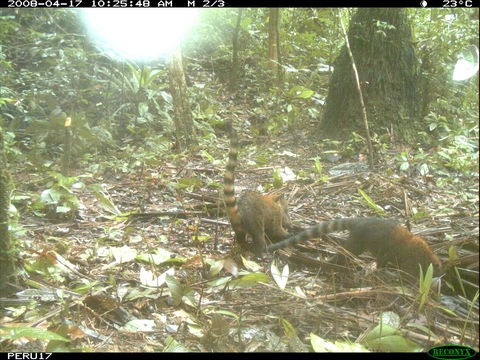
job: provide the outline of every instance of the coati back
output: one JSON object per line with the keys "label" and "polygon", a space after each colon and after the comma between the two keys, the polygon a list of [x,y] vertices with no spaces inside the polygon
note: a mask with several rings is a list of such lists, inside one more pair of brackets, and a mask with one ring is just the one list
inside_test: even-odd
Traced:
{"label": "coati back", "polygon": [[272,241],[277,241],[289,236],[285,228],[290,229],[292,226],[288,213],[287,202],[281,195],[263,195],[254,191],[243,191],[238,200],[238,205],[235,197],[234,184],[234,171],[237,164],[238,150],[239,148],[237,135],[230,121],[226,121],[227,130],[229,131],[231,144],[228,160],[224,177],[224,199],[228,216],[235,234],[235,241],[239,243],[243,248],[248,248],[245,235],[249,234],[252,238],[254,245],[253,250],[258,255],[265,251],[266,246],[265,235]]}
{"label": "coati back", "polygon": [[347,218],[321,222],[314,226],[294,236],[269,246],[267,250],[272,251],[310,239],[318,237],[323,234],[338,231],[349,230],[350,232],[345,248],[354,254],[359,255],[367,250],[375,256],[378,268],[384,267],[388,262],[392,263],[412,275],[417,276],[419,269],[419,263],[425,272],[431,262],[433,266],[435,274],[439,273],[441,269],[441,263],[439,259],[432,251],[424,239],[415,235],[394,221],[380,218],[370,217],[363,218]]}

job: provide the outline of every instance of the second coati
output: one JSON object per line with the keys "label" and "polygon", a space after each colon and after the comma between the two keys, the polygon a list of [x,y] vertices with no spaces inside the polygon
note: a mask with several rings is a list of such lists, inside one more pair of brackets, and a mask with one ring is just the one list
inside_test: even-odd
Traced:
{"label": "second coati", "polygon": [[430,263],[434,266],[434,274],[438,275],[441,270],[441,263],[438,257],[434,254],[425,240],[415,235],[394,221],[386,219],[371,217],[363,218],[347,218],[321,222],[296,235],[269,246],[267,251],[272,251],[310,239],[318,237],[323,234],[349,229],[350,233],[345,248],[355,255],[368,251],[375,256],[378,268],[384,267],[387,263],[391,263],[408,273],[415,276],[419,273],[419,263],[425,273]]}
{"label": "second coati", "polygon": [[266,249],[265,235],[273,242],[286,238],[290,234],[284,229],[293,229],[288,213],[287,201],[280,195],[263,195],[254,191],[245,191],[241,193],[237,201],[235,196],[234,183],[234,171],[237,164],[237,159],[239,146],[236,132],[230,121],[225,121],[226,127],[229,133],[231,145],[228,160],[224,177],[224,199],[229,220],[235,233],[235,241],[246,250],[248,246],[245,235],[249,234],[253,241],[253,250],[256,255],[261,255]]}

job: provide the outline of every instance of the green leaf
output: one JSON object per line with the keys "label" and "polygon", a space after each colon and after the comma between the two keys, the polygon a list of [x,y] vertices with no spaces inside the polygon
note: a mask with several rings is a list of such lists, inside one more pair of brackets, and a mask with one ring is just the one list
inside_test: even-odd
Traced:
{"label": "green leaf", "polygon": [[72,351],[67,343],[57,340],[51,340],[46,347],[45,350],[47,353],[56,352],[67,353]]}
{"label": "green leaf", "polygon": [[368,333],[364,339],[364,341],[370,341],[381,337],[395,335],[400,333],[398,329],[394,327],[384,323],[378,325]]}
{"label": "green leaf", "polygon": [[121,213],[117,207],[115,205],[113,201],[109,195],[99,191],[94,191],[94,193],[99,205],[103,208],[102,209],[114,215],[120,215]]}
{"label": "green leaf", "polygon": [[189,349],[175,340],[170,336],[166,339],[165,347],[163,350],[163,352],[189,352]]}
{"label": "green leaf", "polygon": [[398,335],[394,335],[390,336],[386,336],[381,338],[375,339],[365,343],[367,347],[380,351],[391,352],[418,352],[422,350],[420,346],[411,340],[402,336]]}
{"label": "green leaf", "polygon": [[56,204],[59,202],[63,195],[63,193],[54,189],[49,189],[45,190],[41,193],[40,198],[41,202],[46,205],[52,204]]}
{"label": "green leaf", "polygon": [[233,280],[231,283],[231,287],[234,288],[246,288],[254,286],[261,282],[269,282],[270,279],[266,274],[262,273],[252,273],[244,276],[239,279]]}
{"label": "green leaf", "polygon": [[428,217],[430,215],[427,212],[423,211],[418,211],[412,216],[412,220],[416,220],[414,221]]}
{"label": "green leaf", "polygon": [[121,331],[130,332],[150,332],[155,330],[156,326],[155,321],[151,320],[143,319],[135,319],[137,320],[132,320],[128,322],[120,329]]}
{"label": "green leaf", "polygon": [[311,97],[316,93],[312,90],[308,89],[301,86],[294,86],[288,93],[288,95],[293,98],[301,98],[306,99]]}
{"label": "green leaf", "polygon": [[187,305],[192,307],[195,308],[198,306],[198,301],[196,297],[196,292],[187,285],[182,286],[182,291],[183,295],[181,300]]}
{"label": "green leaf", "polygon": [[211,163],[214,163],[215,162],[215,158],[208,153],[207,151],[203,150],[201,152],[202,156],[206,157]]}
{"label": "green leaf", "polygon": [[384,324],[389,325],[393,327],[398,328],[399,325],[400,327],[400,321],[401,321],[399,316],[397,313],[389,311],[385,311],[387,312],[383,312],[380,317],[380,322],[382,322]]}
{"label": "green leaf", "polygon": [[30,327],[17,327],[15,328],[0,328],[0,337],[8,339],[15,340],[23,337],[27,337],[36,339],[51,340],[55,340],[67,342],[72,341],[61,336],[56,333],[41,329]]}
{"label": "green leaf", "polygon": [[414,352],[421,351],[421,347],[411,340],[403,336],[399,330],[387,324],[379,324],[371,331],[370,331],[362,342],[365,346],[376,350],[390,352]]}
{"label": "green leaf", "polygon": [[430,290],[432,284],[433,272],[433,268],[432,264],[429,265],[427,270],[425,274],[424,275],[423,270],[420,264],[419,265],[420,269],[419,276],[419,290],[420,294],[419,311],[421,310],[426,300]]}
{"label": "green leaf", "polygon": [[279,318],[281,324],[283,328],[288,341],[289,347],[295,352],[305,352],[309,350],[307,346],[300,340],[293,325],[288,321],[283,318]]}
{"label": "green leaf", "polygon": [[117,264],[129,262],[133,260],[137,257],[137,250],[131,248],[127,246],[122,246],[124,247],[111,247],[110,249],[111,253],[115,260],[116,265]]}
{"label": "green leaf", "polygon": [[213,313],[225,315],[231,317],[235,319],[239,319],[239,316],[232,312],[225,310],[214,310]]}
{"label": "green leaf", "polygon": [[176,184],[174,184],[174,185],[176,189],[191,188],[199,187],[203,185],[203,182],[198,178],[182,178],[178,180]]}
{"label": "green leaf", "polygon": [[310,337],[312,346],[315,352],[370,352],[362,345],[357,343],[339,342],[340,341],[332,342],[324,339],[312,333],[311,332]]}
{"label": "green leaf", "polygon": [[409,169],[410,165],[408,162],[402,162],[400,166],[400,170],[403,171],[405,171]]}
{"label": "green leaf", "polygon": [[270,160],[270,158],[263,155],[257,155],[255,159],[255,161],[257,165],[262,166],[269,164]]}
{"label": "green leaf", "polygon": [[322,171],[323,171],[321,163],[319,158],[317,158],[319,157],[315,158],[315,168],[318,174],[321,175],[322,175]]}
{"label": "green leaf", "polygon": [[215,261],[210,265],[209,274],[212,277],[216,275],[223,269],[224,265],[224,260],[218,260],[216,261]]}
{"label": "green leaf", "polygon": [[180,305],[182,301],[183,293],[183,287],[180,282],[176,278],[172,276],[167,274],[165,279],[168,287],[171,293],[173,301],[173,305],[176,306]]}
{"label": "green leaf", "polygon": [[377,214],[384,216],[386,215],[384,210],[373,201],[368,194],[366,194],[363,190],[359,188],[358,191],[362,196],[365,201],[365,203],[371,207]]}
{"label": "green leaf", "polygon": [[71,208],[67,206],[57,206],[55,210],[57,212],[55,213],[62,214],[66,214],[70,212],[71,210],[72,212],[72,208]]}
{"label": "green leaf", "polygon": [[457,255],[455,247],[452,245],[451,245],[448,250],[449,258],[450,261],[454,261],[458,259],[458,255]]}
{"label": "green leaf", "polygon": [[147,115],[148,113],[148,104],[144,103],[139,103],[138,105],[138,109],[139,115],[143,117]]}
{"label": "green leaf", "polygon": [[280,322],[284,330],[285,335],[289,337],[296,336],[296,330],[294,326],[288,321],[282,318],[280,318]]}
{"label": "green leaf", "polygon": [[171,268],[164,272],[158,276],[154,275],[153,272],[142,267],[141,266],[139,277],[140,275],[140,280],[143,285],[154,287],[161,287],[166,281],[166,276],[170,274],[170,276],[174,274],[174,268]]}
{"label": "green leaf", "polygon": [[85,294],[92,290],[95,286],[99,284],[99,282],[98,281],[94,281],[90,282],[89,280],[85,280],[81,281],[83,282],[82,284],[77,286],[72,289],[74,292],[82,294]]}
{"label": "green leaf", "polygon": [[212,237],[213,236],[205,235],[192,235],[192,240],[197,240],[201,242],[204,242],[211,239]]}
{"label": "green leaf", "polygon": [[173,256],[174,254],[162,248],[158,248],[154,254],[140,254],[136,256],[136,259],[142,261],[156,265],[159,265],[167,263],[185,263],[187,258],[181,257]]}
{"label": "green leaf", "polygon": [[226,283],[228,283],[231,279],[231,277],[229,275],[228,277],[224,277],[210,281],[207,284],[208,286],[213,287],[224,287]]}
{"label": "green leaf", "polygon": [[136,288],[132,288],[126,295],[124,299],[126,301],[131,301],[136,299],[148,297],[152,297],[154,298],[159,295],[155,295],[159,292],[155,289],[148,289],[150,288],[144,289]]}
{"label": "green leaf", "polygon": [[447,308],[440,306],[435,306],[438,308],[442,310],[448,314],[454,317],[457,317],[458,319],[458,315],[453,311]]}
{"label": "green leaf", "polygon": [[273,184],[274,188],[280,188],[283,184],[283,179],[281,175],[279,170],[278,169],[274,169],[273,172]]}
{"label": "green leaf", "polygon": [[434,338],[438,338],[438,336],[433,332],[429,329],[423,325],[416,323],[409,323],[405,325],[407,326],[418,329],[422,331],[428,335]]}
{"label": "green leaf", "polygon": [[427,164],[424,163],[420,165],[419,170],[420,175],[424,176],[428,174],[429,173],[429,169],[428,164]]}
{"label": "green leaf", "polygon": [[252,272],[258,272],[263,268],[259,264],[252,260],[249,260],[245,259],[242,255],[241,260],[242,258],[242,262],[246,269]]}

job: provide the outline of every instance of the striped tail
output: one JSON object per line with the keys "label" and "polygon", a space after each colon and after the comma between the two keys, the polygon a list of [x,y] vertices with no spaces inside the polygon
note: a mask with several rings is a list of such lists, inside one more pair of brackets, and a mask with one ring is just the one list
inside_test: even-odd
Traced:
{"label": "striped tail", "polygon": [[272,244],[267,247],[267,251],[271,252],[275,250],[287,247],[309,239],[316,238],[323,234],[331,233],[336,231],[349,230],[363,221],[368,218],[347,218],[343,219],[338,219],[330,221],[325,221],[321,222],[314,226],[309,228],[304,231],[286,239],[276,243]]}
{"label": "striped tail", "polygon": [[224,198],[227,214],[233,229],[236,233],[242,230],[240,215],[238,211],[237,202],[235,196],[234,179],[234,171],[237,165],[238,147],[239,147],[237,134],[232,125],[231,120],[226,120],[225,124],[230,137],[230,150],[224,178]]}

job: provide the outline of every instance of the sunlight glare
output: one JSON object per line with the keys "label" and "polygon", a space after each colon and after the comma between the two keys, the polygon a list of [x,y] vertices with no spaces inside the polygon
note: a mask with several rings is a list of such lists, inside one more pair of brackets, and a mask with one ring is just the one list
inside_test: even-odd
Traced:
{"label": "sunlight glare", "polygon": [[100,49],[108,55],[117,58],[138,61],[150,61],[171,53],[179,43],[182,36],[195,21],[198,15],[198,9],[163,9],[81,9],[81,17],[88,31],[89,35]]}
{"label": "sunlight glare", "polygon": [[479,68],[479,51],[476,45],[469,45],[463,52],[458,55],[459,59],[455,65],[452,78],[456,81],[461,81],[466,80],[473,76],[478,72]]}

